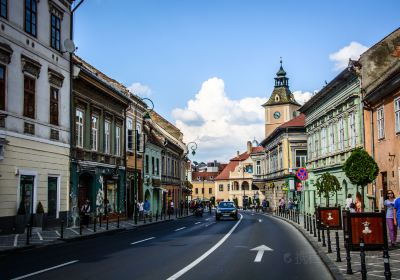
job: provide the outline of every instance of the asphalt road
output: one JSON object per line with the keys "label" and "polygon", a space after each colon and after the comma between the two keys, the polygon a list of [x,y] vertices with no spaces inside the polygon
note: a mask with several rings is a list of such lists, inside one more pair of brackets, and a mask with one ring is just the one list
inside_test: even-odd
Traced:
{"label": "asphalt road", "polygon": [[[28,279],[170,279],[315,279],[332,279],[329,272],[306,239],[291,226],[273,217],[242,211],[242,218],[239,222],[229,220],[216,222],[214,217],[206,213],[203,218],[191,217],[147,226],[108,236],[51,246],[13,254],[0,259],[0,279],[10,279],[30,275]],[[253,249],[265,244],[263,253]]]}

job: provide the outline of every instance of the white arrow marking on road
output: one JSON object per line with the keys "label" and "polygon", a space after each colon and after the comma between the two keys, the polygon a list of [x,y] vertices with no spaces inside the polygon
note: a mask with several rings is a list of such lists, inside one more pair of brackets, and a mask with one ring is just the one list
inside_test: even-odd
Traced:
{"label": "white arrow marking on road", "polygon": [[257,247],[249,250],[254,251],[258,251],[255,260],[254,258],[254,262],[261,262],[264,252],[265,251],[272,251],[274,250],[264,245],[261,245]]}
{"label": "white arrow marking on road", "polygon": [[132,245],[146,241],[150,240],[155,238],[156,237],[152,237],[142,240],[131,243],[131,245]]}
{"label": "white arrow marking on road", "polygon": [[185,229],[187,227],[182,227],[177,229],[174,231],[179,231]]}

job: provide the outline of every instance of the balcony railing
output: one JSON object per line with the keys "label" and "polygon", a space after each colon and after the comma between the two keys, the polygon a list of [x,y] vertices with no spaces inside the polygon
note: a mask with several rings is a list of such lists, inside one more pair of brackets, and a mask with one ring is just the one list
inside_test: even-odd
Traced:
{"label": "balcony railing", "polygon": [[121,157],[113,155],[105,154],[95,151],[78,148],[73,148],[72,151],[72,158],[83,161],[89,161],[108,164],[113,165],[124,165],[124,163]]}

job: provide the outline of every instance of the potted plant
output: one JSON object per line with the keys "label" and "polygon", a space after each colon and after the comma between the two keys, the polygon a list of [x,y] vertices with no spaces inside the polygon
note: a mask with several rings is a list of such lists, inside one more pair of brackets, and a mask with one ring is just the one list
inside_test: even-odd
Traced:
{"label": "potted plant", "polygon": [[42,204],[39,200],[39,202],[36,209],[35,222],[35,226],[41,228],[43,227],[43,223],[44,209]]}
{"label": "potted plant", "polygon": [[21,234],[19,233],[24,233],[26,225],[26,211],[24,201],[24,199],[22,198],[19,205],[17,212],[15,223],[15,232]]}

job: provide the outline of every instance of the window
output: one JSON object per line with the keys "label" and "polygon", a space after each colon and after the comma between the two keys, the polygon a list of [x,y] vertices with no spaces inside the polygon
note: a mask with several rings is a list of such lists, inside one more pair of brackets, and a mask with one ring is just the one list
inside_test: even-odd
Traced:
{"label": "window", "polygon": [[195,189],[195,194],[198,194],[198,188]]}
{"label": "window", "polygon": [[60,40],[61,26],[61,22],[60,17],[59,17],[52,13],[51,16],[51,47],[56,50],[60,51]]}
{"label": "window", "polygon": [[257,160],[259,161],[256,161],[256,175],[260,175],[261,173],[261,161]]}
{"label": "window", "polygon": [[202,194],[204,194],[204,188],[202,188],[201,191]]}
{"label": "window", "polygon": [[0,110],[5,110],[5,104],[6,100],[5,91],[5,67],[0,65]]}
{"label": "window", "polygon": [[25,31],[30,34],[36,37],[37,33],[37,0],[25,0]]}
{"label": "window", "polygon": [[326,141],[326,129],[324,126],[321,130],[321,154],[322,156],[326,154],[326,146],[327,148]]}
{"label": "window", "polygon": [[50,90],[50,124],[58,126],[59,124],[59,93],[58,89],[51,87]]}
{"label": "window", "polygon": [[82,110],[78,109],[76,111],[76,125],[75,123],[76,129],[76,146],[78,147],[83,148],[83,140],[84,118],[84,113]]}
{"label": "window", "polygon": [[104,143],[104,152],[107,154],[111,153],[110,152],[110,147],[111,133],[110,128],[111,130],[111,125],[110,121],[105,121],[105,132]]}
{"label": "window", "polygon": [[152,167],[152,173],[154,176],[155,172],[155,159],[153,156],[151,161]]}
{"label": "window", "polygon": [[31,118],[35,118],[35,84],[36,80],[33,78],[26,76],[24,78],[24,116],[27,117]]}
{"label": "window", "polygon": [[350,145],[353,149],[356,145],[356,135],[355,118],[355,113],[353,112],[351,112],[349,116],[349,124],[350,128],[349,129],[349,135]]}
{"label": "window", "polygon": [[319,133],[317,132],[313,135],[314,141],[314,154],[317,159],[319,155]]}
{"label": "window", "polygon": [[383,139],[385,137],[384,126],[384,110],[383,106],[377,110],[377,114],[378,130],[378,139]]}
{"label": "window", "polygon": [[[230,191],[230,184],[227,185],[227,190]],[[223,186],[223,185],[222,184],[222,186]]]}
{"label": "window", "polygon": [[140,151],[140,135],[141,127],[140,123],[137,123],[136,126],[136,150],[139,151]]}
{"label": "window", "polygon": [[330,124],[329,133],[329,152],[331,153],[335,150],[334,147],[335,143],[334,138],[334,124],[332,123]]}
{"label": "window", "polygon": [[115,128],[115,154],[118,156],[122,155],[121,154],[121,127],[117,126]]}
{"label": "window", "polygon": [[58,215],[58,204],[59,206],[58,199],[58,177],[48,177],[48,217],[51,217],[56,218]]}
{"label": "window", "polygon": [[156,175],[159,175],[159,158],[156,158]]}
{"label": "window", "polygon": [[131,119],[127,119],[127,149],[130,151],[134,150],[133,149],[133,124]]}
{"label": "window", "polygon": [[308,138],[308,151],[310,152],[309,156],[310,154],[309,159],[311,160],[313,155],[312,148],[312,136],[309,135]]}
{"label": "window", "polygon": [[98,117],[93,115],[91,121],[91,142],[92,150],[97,151],[98,149]]}
{"label": "window", "polygon": [[145,155],[145,171],[147,175],[149,172],[149,156],[147,155]]}
{"label": "window", "polygon": [[0,3],[0,16],[4,18],[7,18],[7,0],[1,0]]}
{"label": "window", "polygon": [[212,194],[212,188],[209,188],[209,194]]}
{"label": "window", "polygon": [[[22,204],[25,208],[26,214],[32,214],[34,209],[34,201],[35,193],[34,195],[35,189],[35,176],[29,175],[21,175],[20,180],[20,201],[23,201]],[[18,205],[20,206],[20,202]]]}
{"label": "window", "polygon": [[305,167],[307,156],[307,151],[305,150],[296,150],[295,152],[296,164],[296,168]]}
{"label": "window", "polygon": [[338,136],[339,150],[343,150],[344,148],[344,125],[343,118],[340,118],[338,124]]}
{"label": "window", "polygon": [[395,131],[396,133],[400,133],[400,98],[396,98],[394,102],[395,106]]}
{"label": "window", "polygon": [[223,190],[223,184],[219,184],[219,191],[222,192]]}

